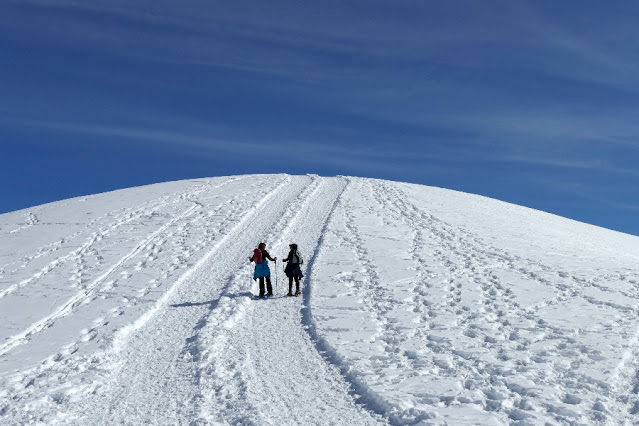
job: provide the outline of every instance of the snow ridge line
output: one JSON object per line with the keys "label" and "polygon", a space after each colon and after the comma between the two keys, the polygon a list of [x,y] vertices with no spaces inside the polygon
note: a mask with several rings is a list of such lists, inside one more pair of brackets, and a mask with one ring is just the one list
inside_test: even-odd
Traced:
{"label": "snow ridge line", "polygon": [[279,192],[287,185],[291,182],[290,176],[286,175],[282,182],[262,198],[261,200],[251,207],[248,211],[228,233],[223,237],[194,265],[178,278],[174,285],[159,298],[153,307],[146,312],[137,320],[129,325],[124,327],[114,336],[113,347],[116,352],[119,352],[131,334],[142,327],[158,312],[167,305],[170,299],[181,285],[206,263],[217,251],[224,244],[248,222],[255,217],[262,208]]}
{"label": "snow ridge line", "polygon": [[97,278],[82,291],[71,298],[52,314],[45,317],[22,332],[9,338],[7,342],[0,346],[0,356],[20,345],[26,343],[27,338],[49,327],[53,321],[68,315],[77,306],[92,293],[95,288],[118,268],[142,251],[147,244],[154,238],[176,222],[192,214],[198,208],[198,204],[194,204],[177,217],[172,219],[149,236],[140,243],[130,252],[113,265],[104,273]]}
{"label": "snow ridge line", "polygon": [[302,323],[311,340],[314,344],[319,354],[330,364],[336,367],[346,382],[351,388],[349,392],[357,403],[370,412],[380,416],[393,425],[404,424],[398,419],[388,415],[389,406],[387,402],[357,377],[357,373],[352,370],[338,353],[322,335],[317,331],[317,325],[313,317],[311,305],[312,287],[314,265],[323,252],[324,239],[333,220],[334,214],[342,204],[347,190],[352,186],[353,178],[343,177],[347,182],[334,204],[320,233],[317,247],[307,265],[306,271],[310,271],[305,286],[306,290],[303,294]]}

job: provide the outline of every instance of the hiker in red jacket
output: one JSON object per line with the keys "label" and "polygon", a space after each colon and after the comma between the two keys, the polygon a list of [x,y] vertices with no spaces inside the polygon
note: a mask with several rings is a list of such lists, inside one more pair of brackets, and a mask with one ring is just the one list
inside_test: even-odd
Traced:
{"label": "hiker in red jacket", "polygon": [[253,255],[249,260],[256,263],[253,278],[254,280],[259,279],[259,285],[260,291],[259,298],[265,298],[265,278],[266,280],[266,286],[267,296],[273,296],[270,274],[270,270],[267,259],[276,262],[278,257],[272,258],[266,249],[266,244],[261,242],[254,251]]}

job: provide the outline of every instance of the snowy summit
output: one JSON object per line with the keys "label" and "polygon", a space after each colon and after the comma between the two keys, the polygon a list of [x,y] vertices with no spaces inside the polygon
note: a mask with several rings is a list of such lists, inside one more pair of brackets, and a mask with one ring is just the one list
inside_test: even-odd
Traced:
{"label": "snowy summit", "polygon": [[[639,238],[487,198],[431,187],[362,178],[276,175],[248,175],[165,183],[73,199],[0,215],[0,425],[212,424],[319,425],[425,424],[442,425],[637,424],[639,410]],[[274,296],[259,300],[251,255],[261,241],[277,262],[269,262]],[[283,261],[294,242],[304,260],[300,297],[289,297]]]}

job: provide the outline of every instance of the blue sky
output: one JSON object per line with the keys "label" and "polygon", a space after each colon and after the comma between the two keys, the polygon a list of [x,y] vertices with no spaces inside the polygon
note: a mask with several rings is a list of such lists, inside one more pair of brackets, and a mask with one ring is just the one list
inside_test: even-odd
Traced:
{"label": "blue sky", "polygon": [[639,2],[561,1],[354,1],[290,2],[272,1],[20,0],[0,3],[0,213],[65,198],[169,180],[250,173],[306,173],[353,175],[419,183],[480,194],[629,233],[639,235],[639,39]]}

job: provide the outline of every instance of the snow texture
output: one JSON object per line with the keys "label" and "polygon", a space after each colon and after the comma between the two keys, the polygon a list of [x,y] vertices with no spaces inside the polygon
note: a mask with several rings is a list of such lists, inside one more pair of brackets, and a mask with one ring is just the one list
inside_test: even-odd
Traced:
{"label": "snow texture", "polygon": [[[409,424],[442,425],[637,424],[639,412],[639,238],[486,198],[437,188],[363,178],[275,175],[251,175],[173,182],[66,200],[0,216],[0,425],[168,424],[341,425]],[[289,243],[296,242],[305,259],[302,297],[286,297],[288,286],[281,262],[271,263],[275,296],[259,301],[248,257],[261,240],[273,256],[286,257]]]}

